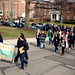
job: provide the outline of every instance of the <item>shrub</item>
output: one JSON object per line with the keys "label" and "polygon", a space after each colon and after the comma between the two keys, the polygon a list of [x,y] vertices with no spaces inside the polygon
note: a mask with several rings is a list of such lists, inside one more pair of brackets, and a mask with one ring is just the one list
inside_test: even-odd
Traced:
{"label": "shrub", "polygon": [[30,19],[30,22],[34,22],[34,20]]}
{"label": "shrub", "polygon": [[[75,21],[72,21],[64,20],[63,23],[70,24],[75,24]],[[61,21],[55,21],[55,23],[59,23]]]}

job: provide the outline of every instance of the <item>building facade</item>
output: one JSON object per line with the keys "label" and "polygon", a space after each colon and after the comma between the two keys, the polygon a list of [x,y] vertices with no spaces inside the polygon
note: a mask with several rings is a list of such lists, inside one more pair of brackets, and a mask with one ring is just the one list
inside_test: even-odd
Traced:
{"label": "building facade", "polygon": [[66,6],[65,8],[66,12],[65,10],[63,13],[64,20],[75,20],[75,3],[68,3],[70,4]]}

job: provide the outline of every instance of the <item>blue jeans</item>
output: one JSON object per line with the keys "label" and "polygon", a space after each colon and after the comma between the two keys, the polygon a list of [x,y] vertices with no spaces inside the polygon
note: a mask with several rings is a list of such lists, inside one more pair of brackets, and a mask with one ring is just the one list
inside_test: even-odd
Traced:
{"label": "blue jeans", "polygon": [[49,38],[49,45],[52,41],[53,40]]}
{"label": "blue jeans", "polygon": [[41,48],[45,47],[45,43],[41,43]]}
{"label": "blue jeans", "polygon": [[58,47],[56,45],[55,47],[55,52],[54,50],[55,54],[57,50],[58,52]]}
{"label": "blue jeans", "polygon": [[21,64],[21,69],[24,69],[24,63],[27,64],[29,63],[25,60],[24,61],[24,57],[27,55],[24,53],[22,54],[20,54],[20,58]]}

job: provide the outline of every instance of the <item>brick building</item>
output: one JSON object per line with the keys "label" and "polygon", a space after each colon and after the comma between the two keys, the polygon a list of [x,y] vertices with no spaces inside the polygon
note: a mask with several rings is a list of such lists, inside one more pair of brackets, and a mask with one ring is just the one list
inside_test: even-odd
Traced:
{"label": "brick building", "polygon": [[70,1],[69,5],[68,5],[64,8],[67,10],[63,12],[63,16],[65,20],[75,20],[75,2],[71,3]]}

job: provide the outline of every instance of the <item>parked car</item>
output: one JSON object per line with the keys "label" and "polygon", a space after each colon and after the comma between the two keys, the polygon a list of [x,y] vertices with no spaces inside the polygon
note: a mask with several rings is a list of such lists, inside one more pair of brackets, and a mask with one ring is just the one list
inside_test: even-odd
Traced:
{"label": "parked car", "polygon": [[0,26],[2,26],[3,25],[0,21]]}
{"label": "parked car", "polygon": [[36,27],[35,28],[36,24],[37,23],[32,23],[30,27],[31,28],[35,29]]}
{"label": "parked car", "polygon": [[16,24],[12,23],[13,22],[8,22],[8,24],[12,27],[16,27]]}
{"label": "parked car", "polygon": [[51,24],[46,24],[43,26],[43,30],[47,31],[51,28],[50,25]]}
{"label": "parked car", "polygon": [[16,27],[16,25],[14,23],[10,22],[3,22],[3,25],[7,26]]}
{"label": "parked car", "polygon": [[25,23],[20,23],[19,25],[19,22],[14,23],[16,24],[16,27],[21,28],[23,28],[25,25]]}

